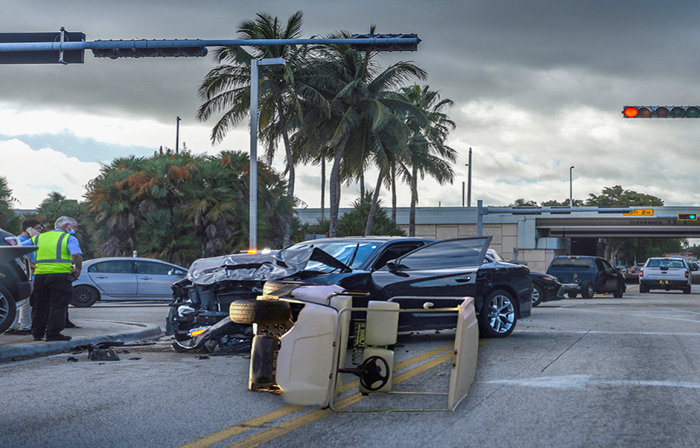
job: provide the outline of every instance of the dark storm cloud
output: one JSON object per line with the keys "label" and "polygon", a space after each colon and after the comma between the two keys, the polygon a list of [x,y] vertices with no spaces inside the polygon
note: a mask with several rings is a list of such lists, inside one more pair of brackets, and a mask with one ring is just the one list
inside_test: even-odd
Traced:
{"label": "dark storm cloud", "polygon": [[[235,39],[239,23],[265,11],[284,20],[299,9],[304,12],[303,38],[343,30],[364,34],[373,23],[383,33],[417,33],[422,40],[418,52],[383,54],[380,59],[383,66],[399,60],[411,60],[430,73],[425,83],[456,103],[449,113],[458,125],[449,142],[459,153],[455,185],[425,189],[420,205],[448,205],[447,197],[459,202],[468,148],[474,147],[474,195],[491,204],[509,204],[519,196],[540,201],[568,197],[568,167],[574,164],[575,191],[581,198],[604,187],[617,185],[660,196],[668,202],[698,201],[698,196],[687,185],[694,182],[694,173],[700,170],[693,152],[700,134],[694,121],[683,120],[672,122],[622,120],[620,110],[627,104],[690,104],[698,101],[694,79],[700,68],[700,37],[697,25],[700,13],[697,2],[607,1],[437,1],[433,0],[371,1],[310,0],[295,2],[283,1],[86,1],[3,1],[0,11],[4,20],[3,32],[56,31],[61,28],[85,32],[88,39]],[[171,125],[176,115],[191,125],[200,104],[196,88],[214,64],[212,58],[119,60],[95,59],[88,51],[84,65],[58,66],[2,66],[3,84],[0,101],[21,111],[67,109],[109,118],[148,119]],[[310,168],[310,176],[299,175],[299,189],[318,195],[317,167]],[[121,142],[117,150],[140,147],[138,142]],[[315,197],[301,195],[310,206],[318,206]],[[13,134],[0,124],[0,135]],[[214,120],[198,125],[210,130]],[[351,189],[342,197],[354,200]]]}

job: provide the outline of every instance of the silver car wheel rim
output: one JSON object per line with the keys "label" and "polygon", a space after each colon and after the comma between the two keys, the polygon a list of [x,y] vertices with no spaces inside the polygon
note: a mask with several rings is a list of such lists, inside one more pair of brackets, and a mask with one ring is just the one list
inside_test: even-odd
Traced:
{"label": "silver car wheel rim", "polygon": [[9,300],[6,296],[0,293],[0,322],[4,321],[8,316],[10,312],[9,309],[10,309]]}
{"label": "silver car wheel rim", "polygon": [[489,323],[491,327],[495,332],[500,334],[509,331],[512,327],[514,323],[515,313],[514,307],[511,301],[508,297],[501,295],[496,295],[491,301],[489,305],[489,314],[488,312]]}
{"label": "silver car wheel rim", "polygon": [[531,296],[531,302],[534,303],[538,302],[539,300],[539,291],[537,288],[533,288],[533,290]]}

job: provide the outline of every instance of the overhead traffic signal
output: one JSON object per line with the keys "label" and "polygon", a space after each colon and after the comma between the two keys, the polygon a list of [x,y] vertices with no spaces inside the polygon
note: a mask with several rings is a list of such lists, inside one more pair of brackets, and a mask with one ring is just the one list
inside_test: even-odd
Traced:
{"label": "overhead traffic signal", "polygon": [[[368,43],[352,43],[351,48],[356,51],[416,51],[420,40],[416,34],[353,34],[352,39],[367,39]],[[393,41],[388,42],[389,38]]]}
{"label": "overhead traffic signal", "polygon": [[104,42],[107,46],[104,48],[93,48],[92,50],[94,57],[104,57],[113,59],[122,58],[166,57],[203,57],[207,55],[208,51],[205,46],[189,46],[184,44],[180,45],[173,41],[139,41],[126,47],[108,46],[111,43],[119,43],[119,41],[94,41],[100,43]]}
{"label": "overhead traffic signal", "polygon": [[700,118],[700,106],[624,106],[622,113],[625,118]]}
{"label": "overhead traffic signal", "polygon": [[680,221],[696,221],[697,219],[697,214],[678,214],[676,218]]}

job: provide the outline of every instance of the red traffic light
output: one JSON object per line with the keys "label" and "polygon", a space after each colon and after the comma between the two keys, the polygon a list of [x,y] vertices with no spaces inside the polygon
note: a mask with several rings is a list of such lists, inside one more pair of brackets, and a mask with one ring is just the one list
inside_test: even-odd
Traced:
{"label": "red traffic light", "polygon": [[625,118],[700,118],[700,106],[624,106],[622,113]]}

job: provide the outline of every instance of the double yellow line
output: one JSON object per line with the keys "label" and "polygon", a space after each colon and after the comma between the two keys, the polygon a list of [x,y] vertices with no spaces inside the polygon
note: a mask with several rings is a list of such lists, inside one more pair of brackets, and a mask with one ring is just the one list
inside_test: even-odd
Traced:
{"label": "double yellow line", "polygon": [[[184,445],[178,448],[206,448],[214,444],[252,429],[260,429],[264,425],[270,422],[301,410],[308,406],[288,405],[263,415],[237,424],[206,436]],[[303,426],[334,413],[329,409],[316,409],[277,426],[268,428],[263,431],[231,445],[227,448],[255,447],[291,432]],[[393,376],[392,384],[396,384],[409,379],[446,361],[450,360],[453,356],[454,345],[450,343],[394,365],[395,371],[421,362],[438,355],[438,357],[400,374]],[[336,409],[341,409],[366,398],[358,392],[333,404]],[[342,392],[358,387],[360,380],[353,380],[343,385]]]}

